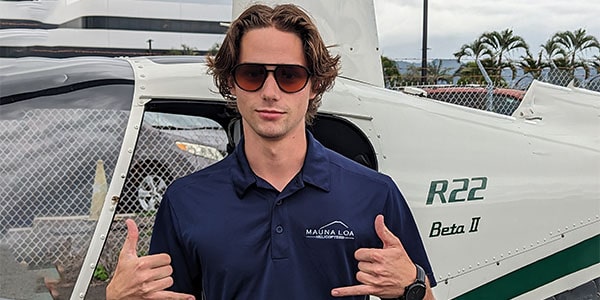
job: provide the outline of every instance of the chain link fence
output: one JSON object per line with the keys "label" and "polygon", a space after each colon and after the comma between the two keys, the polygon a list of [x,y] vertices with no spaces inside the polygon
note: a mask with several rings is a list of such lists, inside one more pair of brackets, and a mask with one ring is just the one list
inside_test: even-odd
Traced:
{"label": "chain link fence", "polygon": [[[0,209],[0,226],[3,243],[11,245],[17,262],[40,266],[44,266],[52,263],[72,250],[77,250],[87,245],[74,246],[65,244],[67,240],[54,240],[54,236],[64,234],[77,235],[90,231],[85,228],[96,224],[83,222],[71,230],[70,226],[47,226],[52,218],[69,216],[59,220],[63,222],[79,222],[72,216],[82,216],[89,215],[97,160],[103,160],[108,176],[111,175],[119,153],[113,150],[120,148],[120,138],[123,134],[129,113],[123,111],[67,109],[38,109],[26,111],[20,119],[0,121],[0,153],[0,193],[3,205]],[[86,241],[90,237],[82,236]]]}
{"label": "chain link fence", "polygon": [[[14,118],[0,119],[0,202],[0,260],[3,270],[0,285],[0,298],[19,299],[32,299],[40,291],[54,290],[39,270],[57,269],[60,285],[71,289],[82,266],[119,154],[129,115],[128,111],[105,109],[31,109]],[[147,254],[155,211],[167,186],[175,179],[205,167],[222,158],[226,153],[227,136],[224,130],[216,123],[200,117],[180,116],[147,112],[141,129],[135,154],[117,208],[117,214],[97,269],[96,282],[105,281],[112,274],[126,233],[125,218],[134,218],[140,227],[140,242],[138,246],[141,255]],[[15,278],[22,282],[31,281],[25,288],[32,291],[23,292],[23,283],[14,284],[15,288],[5,282]],[[54,299],[66,299],[68,292],[63,292]]]}
{"label": "chain link fence", "polygon": [[[226,132],[215,122],[204,118],[165,114],[153,114],[147,112],[145,118],[150,114],[154,117],[154,126],[143,126],[139,136],[138,144],[116,212],[129,214],[114,219],[110,231],[109,239],[103,250],[99,263],[109,274],[113,273],[118,255],[127,232],[123,217],[132,217],[136,222],[140,232],[140,239],[138,245],[138,255],[147,255],[156,210],[167,187],[176,179],[204,168],[223,158],[226,154],[228,139]],[[170,122],[175,120],[177,125]]]}
{"label": "chain link fence", "polygon": [[506,115],[511,115],[516,110],[524,96],[526,91],[502,88],[498,88],[491,86],[473,85],[451,86],[434,86],[403,87],[397,89],[410,93],[436,100],[459,105],[481,110],[485,110]]}
{"label": "chain link fence", "polygon": [[[89,216],[92,201],[97,161],[103,161],[107,176],[111,176],[118,157],[118,151],[128,118],[128,111],[81,109],[30,109],[13,118],[0,119],[0,196],[2,205],[0,209],[0,245],[6,269],[2,271],[2,276],[13,276],[21,281],[34,276],[29,271],[60,266],[75,270],[81,267],[82,259],[75,259],[86,253],[86,251],[97,221]],[[33,296],[44,285],[37,279],[30,286],[15,284],[14,291],[8,283],[0,288],[0,297],[21,299]]]}
{"label": "chain link fence", "polygon": [[492,111],[498,113],[506,115],[511,115],[519,105],[524,96],[527,89],[534,79],[560,86],[566,86],[571,84],[575,87],[587,89],[598,92],[600,92],[600,74],[587,76],[583,76],[572,70],[560,69],[546,69],[535,74],[529,73],[520,77],[509,84],[505,81],[497,81],[492,84],[489,84],[482,80],[481,76],[472,78],[479,78],[466,84],[464,78],[456,84],[449,84],[446,82],[440,85],[438,82],[424,83],[400,82],[388,87],[392,89],[445,102],[482,110]]}

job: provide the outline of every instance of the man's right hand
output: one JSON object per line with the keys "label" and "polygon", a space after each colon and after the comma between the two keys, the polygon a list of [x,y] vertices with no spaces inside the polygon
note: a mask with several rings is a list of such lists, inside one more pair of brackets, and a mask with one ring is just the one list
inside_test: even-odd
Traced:
{"label": "man's right hand", "polygon": [[106,289],[106,300],[113,300],[138,299],[163,299],[180,300],[178,299],[192,300],[196,298],[191,295],[173,292],[164,290],[173,284],[173,280],[171,276],[173,270],[170,264],[171,260],[168,254],[161,254],[139,257],[137,255],[137,244],[139,236],[139,232],[136,223],[129,218],[126,222],[128,232],[126,239],[121,250],[115,272],[111,281]]}

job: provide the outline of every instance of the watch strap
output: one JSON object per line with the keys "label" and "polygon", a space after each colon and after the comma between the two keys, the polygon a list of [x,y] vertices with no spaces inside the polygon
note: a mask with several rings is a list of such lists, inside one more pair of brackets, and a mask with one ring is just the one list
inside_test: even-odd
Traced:
{"label": "watch strap", "polygon": [[415,281],[409,285],[405,287],[405,291],[403,295],[399,297],[395,298],[381,298],[384,300],[406,300],[406,295],[411,288],[413,286],[417,285],[421,285],[426,287],[426,274],[423,268],[417,264],[414,264],[417,272]]}
{"label": "watch strap", "polygon": [[[416,299],[412,299],[413,297],[410,299],[407,299],[407,295],[411,294],[413,296],[415,295],[411,293],[412,288],[413,289],[426,289],[426,274],[423,268],[419,265],[415,263],[415,267],[417,272],[415,281],[411,284],[406,287],[405,290],[404,294],[400,297],[397,299],[404,300],[416,300]],[[425,294],[423,292],[423,298]],[[422,296],[421,299],[417,299],[420,300],[422,300]],[[423,290],[420,291],[424,292]]]}

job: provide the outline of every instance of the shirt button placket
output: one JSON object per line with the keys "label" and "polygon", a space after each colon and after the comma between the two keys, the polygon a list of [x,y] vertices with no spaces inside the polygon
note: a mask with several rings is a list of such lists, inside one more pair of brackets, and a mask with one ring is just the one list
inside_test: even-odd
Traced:
{"label": "shirt button placket", "polygon": [[286,224],[286,210],[283,204],[283,199],[279,198],[275,198],[275,205],[273,206],[272,223],[272,228],[273,232],[272,237],[272,258],[276,259],[287,258],[288,256],[288,249],[289,249],[287,233],[286,233],[284,225]]}

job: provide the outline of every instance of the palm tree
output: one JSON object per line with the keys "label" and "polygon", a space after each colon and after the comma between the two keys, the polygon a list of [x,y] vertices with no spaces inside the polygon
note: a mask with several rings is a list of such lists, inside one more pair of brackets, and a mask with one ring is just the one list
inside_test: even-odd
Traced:
{"label": "palm tree", "polygon": [[[503,68],[507,67],[511,69],[512,77],[515,79],[517,70],[510,58],[511,53],[520,49],[528,51],[529,47],[522,37],[514,34],[512,29],[506,29],[500,32],[496,31],[483,33],[480,39],[488,48],[492,52],[495,59],[495,67],[492,69],[491,76],[499,79]],[[503,61],[506,57],[507,60]]]}
{"label": "palm tree", "polygon": [[172,49],[166,52],[166,55],[198,55],[198,51],[196,47],[192,47],[185,44],[181,44],[182,50]]}
{"label": "palm tree", "polygon": [[[573,68],[580,65],[586,61],[582,54],[588,50],[596,49],[600,50],[600,43],[596,37],[591,35],[587,34],[585,29],[580,28],[573,32],[569,31],[559,32],[555,33],[552,38],[566,54],[566,56],[570,58],[569,65]],[[581,54],[581,56],[577,56]]]}
{"label": "palm tree", "polygon": [[491,57],[494,55],[480,39],[475,39],[472,43],[468,44],[463,44],[459,50],[453,54],[457,59],[459,63],[463,57],[472,57],[476,60],[483,58],[487,56]]}
{"label": "palm tree", "polygon": [[556,60],[564,59],[567,55],[564,49],[560,47],[560,46],[553,38],[549,38],[545,44],[540,45],[542,54],[544,54],[546,62],[548,65],[554,68],[558,68],[557,67],[555,59]]}
{"label": "palm tree", "polygon": [[381,61],[383,70],[385,86],[389,88],[392,87],[397,86],[401,79],[401,75],[396,64],[396,62],[384,56],[381,56]]}
{"label": "palm tree", "polygon": [[481,60],[485,58],[490,58],[486,68],[489,72],[491,76],[497,80],[503,80],[500,78],[501,70],[505,67],[509,67],[513,74],[513,79],[516,75],[516,68],[512,62],[506,62],[505,57],[509,55],[516,50],[521,49],[528,51],[529,47],[522,37],[514,34],[512,29],[506,29],[500,32],[495,31],[483,33],[480,37],[470,44],[465,44],[453,55],[460,61],[461,57],[468,56],[472,57],[476,60]]}
{"label": "palm tree", "polygon": [[[461,65],[459,69],[455,72],[454,76],[459,76],[458,84],[473,84],[471,83],[480,84],[485,84],[485,79],[475,61],[472,62],[468,62]],[[489,70],[494,67],[495,62],[490,58],[487,58],[480,60],[485,70]]]}
{"label": "palm tree", "polygon": [[559,32],[554,35],[553,38],[558,45],[565,51],[568,62],[568,67],[570,71],[574,70],[575,68],[582,67],[585,73],[585,78],[590,77],[590,67],[586,61],[584,54],[587,51],[595,49],[600,50],[600,43],[596,37],[587,34],[585,29],[580,28],[573,32],[569,31]]}
{"label": "palm tree", "polygon": [[211,56],[215,56],[218,52],[220,48],[221,44],[220,43],[216,43],[208,49],[207,54],[207,55]]}
{"label": "palm tree", "polygon": [[528,51],[529,47],[523,38],[517,35],[514,35],[512,29],[506,29],[500,32],[495,31],[489,32],[484,33],[480,38],[481,42],[487,46],[492,52],[494,57],[497,59],[496,64],[500,69],[510,64],[503,64],[503,60],[504,56],[516,50],[521,49]]}
{"label": "palm tree", "polygon": [[594,58],[592,62],[592,66],[596,69],[597,73],[600,74],[600,55],[596,55],[592,58]]}
{"label": "palm tree", "polygon": [[421,84],[422,79],[421,74],[421,69],[422,71],[421,65],[416,65],[412,64],[407,67],[407,72],[403,75],[403,79],[405,83],[405,85],[413,85],[417,84],[417,85]]}
{"label": "palm tree", "polygon": [[436,84],[441,82],[450,83],[452,80],[452,75],[448,73],[451,68],[446,67],[442,67],[443,61],[438,59],[428,64],[428,81]]}
{"label": "palm tree", "polygon": [[531,74],[535,80],[541,76],[542,69],[548,65],[543,60],[543,50],[540,50],[537,59],[528,51],[526,52],[526,56],[521,56],[522,60],[518,62],[518,66],[527,74]]}
{"label": "palm tree", "polygon": [[599,92],[600,92],[600,55],[594,55],[592,61],[591,65],[596,71],[596,75],[595,75],[590,78],[588,78],[588,82],[586,84],[586,88]]}

